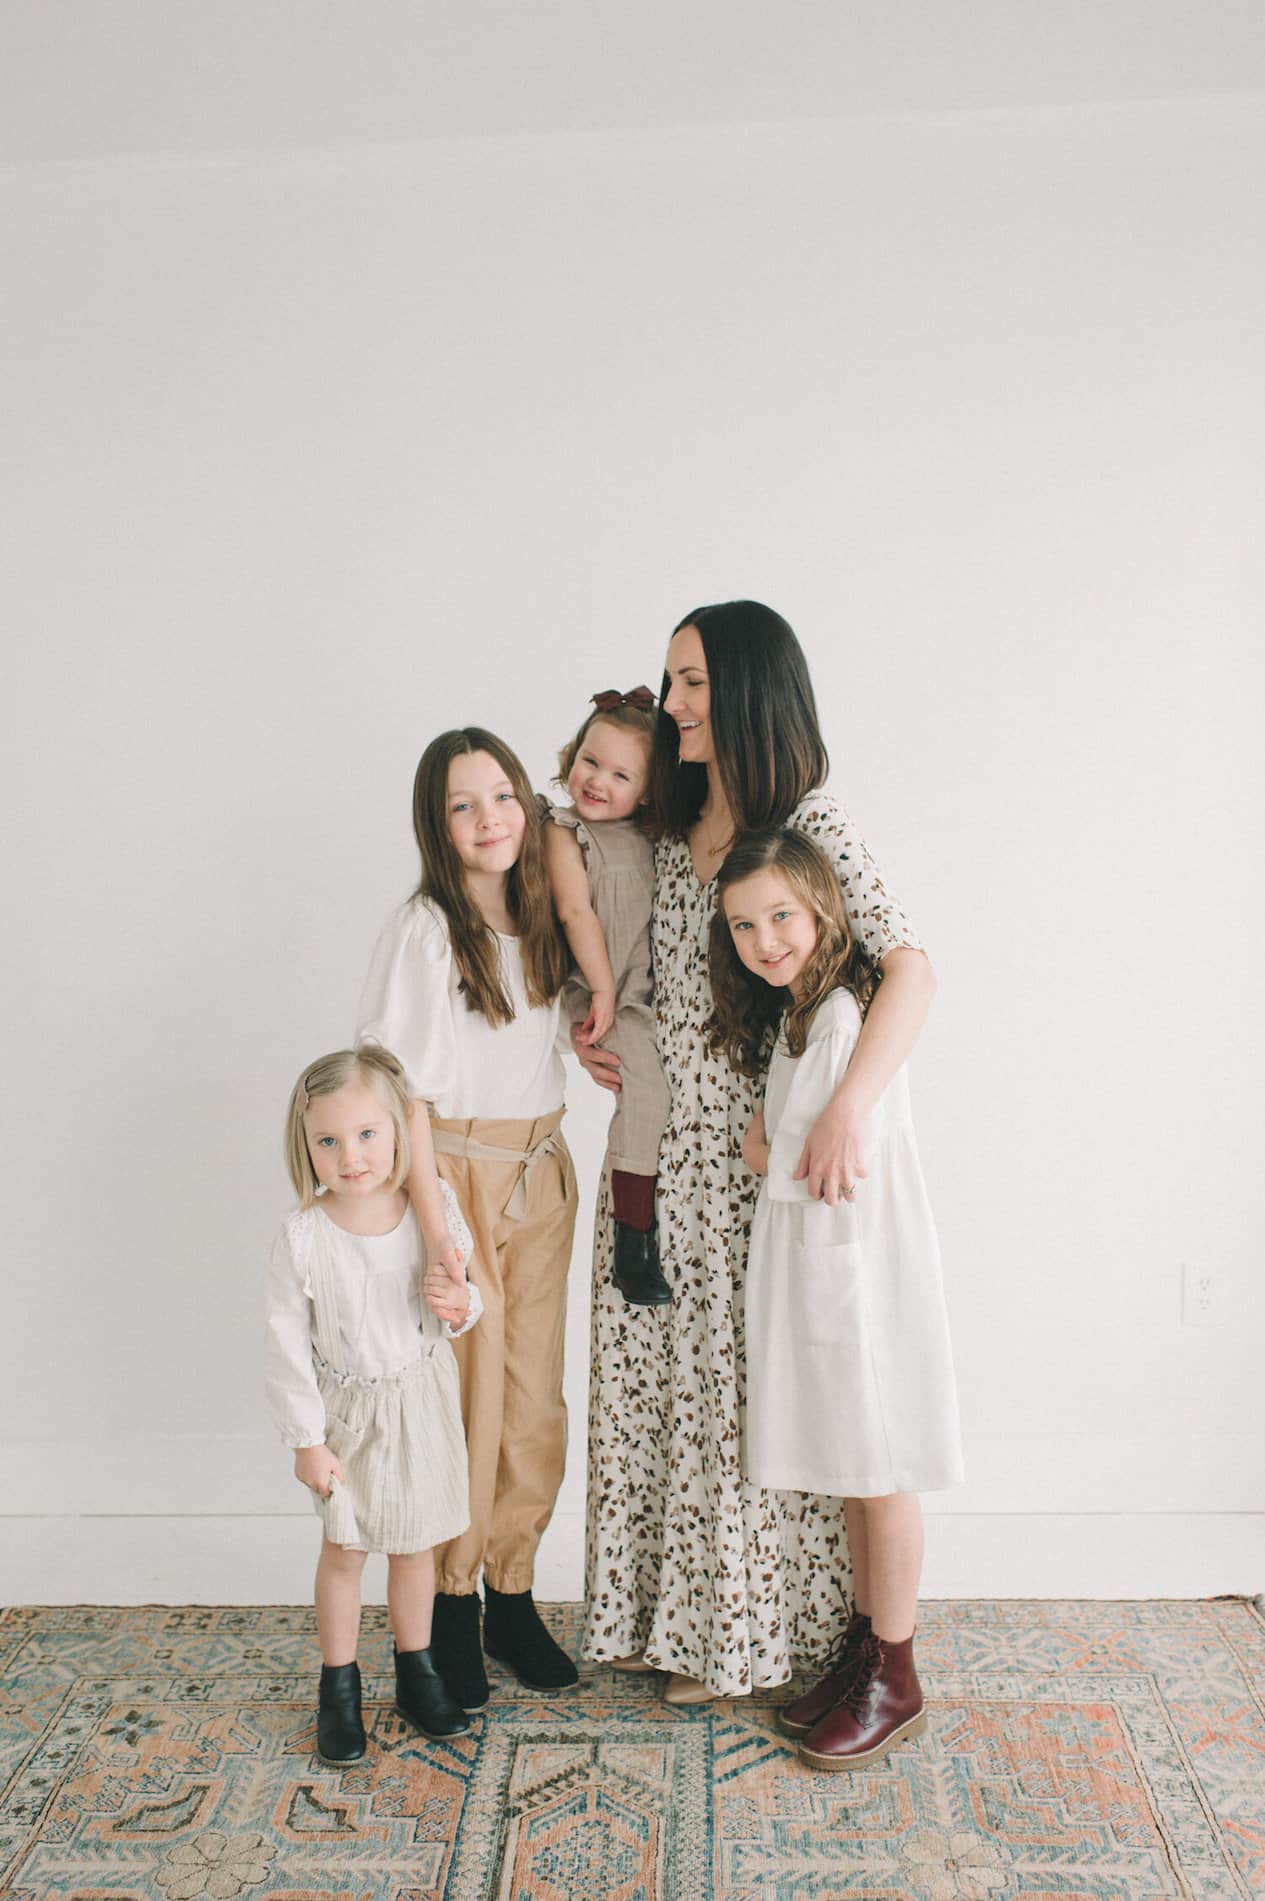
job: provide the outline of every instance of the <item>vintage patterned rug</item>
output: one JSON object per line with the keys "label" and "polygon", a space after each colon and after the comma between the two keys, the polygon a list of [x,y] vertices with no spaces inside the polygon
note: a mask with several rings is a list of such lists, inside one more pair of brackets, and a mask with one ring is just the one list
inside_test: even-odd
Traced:
{"label": "vintage patterned rug", "polygon": [[[1265,1894],[1265,1618],[1259,1604],[1230,1599],[1207,1602],[944,1602],[925,1605],[919,1651],[930,1707],[929,1733],[865,1773],[825,1776],[804,1770],[773,1724],[780,1693],[678,1711],[657,1700],[655,1681],[589,1667],[577,1692],[545,1700],[497,1676],[494,1703],[466,1738],[428,1745],[390,1711],[384,1613],[368,1611],[362,1662],[372,1703],[370,1756],[340,1772],[313,1756],[314,1626],[309,1608],[14,1609],[0,1614],[0,1893],[10,1901],[623,1901],[1162,1901],[1226,1901]],[[556,1633],[574,1646],[580,1612],[567,1604],[549,1612]]]}

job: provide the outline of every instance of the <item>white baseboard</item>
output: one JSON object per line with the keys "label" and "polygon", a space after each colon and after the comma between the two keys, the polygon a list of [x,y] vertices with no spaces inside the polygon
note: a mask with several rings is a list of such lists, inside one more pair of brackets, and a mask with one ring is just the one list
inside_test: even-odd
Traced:
{"label": "white baseboard", "polygon": [[[967,1514],[934,1511],[928,1513],[924,1595],[931,1598],[1196,1597],[1265,1592],[1265,1513],[1141,1514]],[[301,1603],[310,1599],[317,1541],[315,1515],[304,1512],[250,1516],[6,1516],[0,1558],[0,1604]],[[574,1600],[582,1595],[583,1515],[578,1509],[557,1512],[542,1545],[537,1567],[536,1594],[544,1600]],[[385,1561],[374,1559],[366,1571],[366,1602],[385,1600]]]}

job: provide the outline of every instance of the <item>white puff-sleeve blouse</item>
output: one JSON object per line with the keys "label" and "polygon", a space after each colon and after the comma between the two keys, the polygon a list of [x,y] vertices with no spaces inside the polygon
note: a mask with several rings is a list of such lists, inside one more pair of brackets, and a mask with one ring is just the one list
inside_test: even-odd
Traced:
{"label": "white puff-sleeve blouse", "polygon": [[[310,1268],[311,1223],[324,1222],[336,1264],[336,1293],[343,1372],[369,1380],[398,1371],[420,1357],[425,1341],[442,1335],[453,1340],[473,1326],[484,1310],[478,1286],[469,1282],[470,1306],[464,1322],[455,1328],[434,1315],[421,1292],[426,1250],[411,1205],[395,1228],[382,1235],[353,1235],[330,1221],[318,1202],[289,1216],[270,1249],[266,1281],[265,1388],[269,1410],[284,1444],[294,1449],[324,1443],[326,1432],[325,1411],[314,1370],[315,1314]],[[454,1194],[441,1182],[450,1231],[468,1263],[473,1245]]]}
{"label": "white puff-sleeve blouse", "polygon": [[554,1113],[563,1103],[565,1078],[559,1043],[560,998],[542,1007],[529,1003],[519,939],[497,933],[502,979],[516,1014],[510,1024],[494,1025],[466,1004],[445,918],[428,900],[415,896],[390,915],[375,945],[357,1017],[357,1041],[375,1041],[394,1053],[404,1067],[411,1097],[429,1101],[440,1118],[534,1119]]}

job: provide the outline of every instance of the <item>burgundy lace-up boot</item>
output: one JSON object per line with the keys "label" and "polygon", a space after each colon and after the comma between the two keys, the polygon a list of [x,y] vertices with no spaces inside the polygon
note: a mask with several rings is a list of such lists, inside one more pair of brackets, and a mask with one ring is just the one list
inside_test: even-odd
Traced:
{"label": "burgundy lace-up boot", "polygon": [[811,1729],[799,1748],[800,1757],[814,1769],[837,1772],[869,1766],[899,1742],[923,1732],[926,1722],[923,1698],[913,1659],[913,1636],[901,1642],[888,1642],[873,1633],[862,1643],[852,1681],[832,1710]]}
{"label": "burgundy lace-up boot", "polygon": [[854,1611],[827,1665],[825,1674],[801,1697],[779,1710],[777,1722],[786,1734],[796,1737],[804,1736],[833,1708],[848,1687],[864,1641],[871,1633],[871,1620],[867,1614]]}

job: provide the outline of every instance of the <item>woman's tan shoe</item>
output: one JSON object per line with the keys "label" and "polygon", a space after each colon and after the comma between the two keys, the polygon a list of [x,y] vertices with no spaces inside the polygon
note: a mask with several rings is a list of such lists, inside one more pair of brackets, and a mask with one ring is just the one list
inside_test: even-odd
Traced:
{"label": "woman's tan shoe", "polygon": [[671,1673],[661,1695],[665,1703],[677,1706],[685,1706],[703,1704],[717,1699],[717,1693],[700,1681],[684,1674]]}
{"label": "woman's tan shoe", "polygon": [[635,1653],[628,1656],[610,1660],[609,1667],[615,1670],[628,1673],[654,1673],[657,1667],[647,1661],[642,1653]]}

